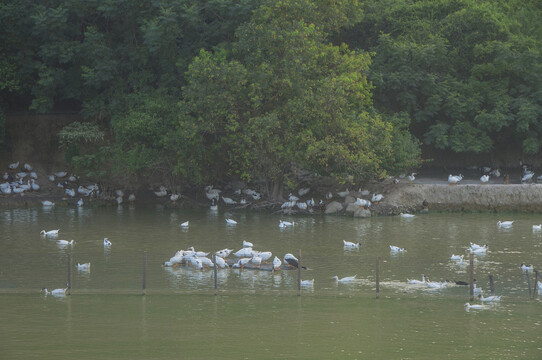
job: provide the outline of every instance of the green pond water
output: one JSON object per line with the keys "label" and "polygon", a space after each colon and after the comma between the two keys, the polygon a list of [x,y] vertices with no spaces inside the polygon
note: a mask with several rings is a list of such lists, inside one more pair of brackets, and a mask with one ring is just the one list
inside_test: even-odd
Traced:
{"label": "green pond water", "polygon": [[[215,359],[538,359],[542,358],[542,295],[530,300],[527,279],[520,269],[520,263],[540,265],[542,252],[542,232],[533,232],[532,225],[542,223],[542,214],[427,214],[408,219],[397,217],[375,217],[367,219],[333,216],[296,217],[233,211],[192,211],[159,207],[125,207],[116,208],[40,208],[0,210],[0,359]],[[206,252],[227,248],[240,250],[243,240],[253,242],[255,250],[270,251],[282,259],[285,253],[301,254],[302,263],[309,268],[301,273],[302,279],[314,279],[314,286],[303,288],[298,296],[297,271],[272,272],[243,269],[217,270],[217,296],[214,296],[213,270],[198,271],[191,268],[168,268],[161,265],[179,250],[192,246]],[[434,281],[469,281],[469,268],[450,260],[451,254],[465,254],[470,242],[490,245],[487,255],[475,258],[474,275],[485,296],[490,296],[488,275],[493,274],[495,294],[503,296],[500,302],[485,309],[466,311],[464,305],[470,298],[468,287],[455,285],[436,290],[408,284],[406,279],[421,279],[422,274]],[[72,294],[64,297],[46,296],[40,290],[66,287],[69,265]],[[376,258],[380,256],[380,298],[375,297]],[[357,281],[350,284],[337,283],[331,278],[335,275],[341,277],[357,275]],[[60,229],[59,238],[47,238],[39,235],[43,230]],[[143,253],[146,257],[146,295],[142,296]],[[515,220],[512,229],[502,229],[496,225],[499,220]],[[362,243],[358,249],[348,250],[343,247],[343,240]],[[390,244],[406,248],[406,253],[395,255],[390,253]],[[278,226],[280,219],[297,222],[295,226],[282,229]],[[91,263],[90,272],[77,271],[76,263]],[[75,240],[74,246],[58,246],[58,239]],[[225,218],[233,218],[239,223],[235,226],[226,225]],[[112,242],[111,248],[103,249],[104,236]],[[180,223],[190,221],[189,229],[181,229]]]}

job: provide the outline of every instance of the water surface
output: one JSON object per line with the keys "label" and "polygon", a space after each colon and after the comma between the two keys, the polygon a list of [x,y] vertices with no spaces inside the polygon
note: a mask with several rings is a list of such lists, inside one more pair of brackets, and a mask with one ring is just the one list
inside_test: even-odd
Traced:
{"label": "water surface", "polygon": [[[56,207],[0,210],[0,322],[0,352],[5,359],[37,358],[124,359],[141,359],[177,357],[194,359],[225,358],[344,359],[503,358],[542,358],[541,339],[542,308],[540,299],[530,300],[526,278],[519,268],[520,263],[538,264],[542,251],[542,233],[532,232],[532,225],[542,223],[542,216],[535,214],[428,214],[409,219],[390,217],[359,219],[337,216],[287,217],[269,214],[228,211],[190,211],[158,207],[84,208],[80,209]],[[213,270],[198,271],[188,268],[165,268],[161,265],[179,250],[193,246],[198,250],[240,249],[243,240],[252,241],[256,250],[270,251],[281,258],[288,252],[298,255],[309,270],[302,272],[302,279],[315,279],[314,287],[305,289],[297,297],[297,271],[270,272],[245,270],[218,270],[218,295],[214,297]],[[407,279],[420,279],[422,274],[436,281],[469,280],[468,267],[460,267],[449,259],[452,254],[464,254],[470,242],[489,245],[488,255],[477,259],[474,270],[477,285],[489,295],[488,275],[493,274],[496,294],[504,296],[500,303],[485,310],[466,312],[463,304],[470,299],[467,286],[451,286],[439,291],[408,285]],[[61,298],[42,295],[40,288],[64,288],[68,275],[68,253],[71,258],[71,295]],[[143,252],[147,253],[146,296],[141,296]],[[375,300],[375,265],[380,256],[380,298]],[[357,275],[359,281],[352,284],[338,284],[330,278],[335,275],[340,277]],[[43,230],[60,229],[59,238],[43,238],[38,233]],[[497,228],[497,220],[516,220],[512,229]],[[343,249],[342,240],[362,243],[358,250]],[[277,226],[280,219],[297,222],[294,227],[281,229]],[[404,247],[408,251],[399,255],[390,254],[389,245]],[[91,272],[77,272],[78,263],[91,262]],[[57,245],[57,239],[75,240],[75,245],[63,247]],[[108,237],[113,244],[109,250],[103,247],[103,237]],[[226,216],[238,221],[237,226],[227,226]],[[191,225],[185,230],[178,226],[188,219]]]}

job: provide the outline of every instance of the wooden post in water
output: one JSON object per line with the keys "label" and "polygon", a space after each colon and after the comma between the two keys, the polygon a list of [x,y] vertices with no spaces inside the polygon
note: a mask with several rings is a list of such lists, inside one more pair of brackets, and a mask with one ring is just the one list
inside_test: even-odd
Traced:
{"label": "wooden post in water", "polygon": [[493,276],[491,273],[489,276],[490,287],[491,295],[494,295],[495,294],[494,285]]}
{"label": "wooden post in water", "polygon": [[537,296],[539,290],[538,285],[538,270],[535,269],[534,271],[535,273],[535,278],[534,289],[533,298]]}
{"label": "wooden post in water", "polygon": [[528,285],[529,293],[529,297],[531,300],[532,296],[532,292],[531,288],[529,275],[527,269],[525,272],[526,280]]}
{"label": "wooden post in water", "polygon": [[376,297],[378,300],[379,296],[379,265],[380,257],[377,257],[376,262]]}
{"label": "wooden post in water", "polygon": [[470,253],[470,262],[469,277],[470,297],[470,301],[473,301],[474,299],[474,254],[472,253]]}
{"label": "wooden post in water", "polygon": [[298,296],[302,295],[301,294],[301,249],[299,249],[298,269],[298,275],[297,279],[298,287]]}
{"label": "wooden post in water", "polygon": [[68,295],[71,295],[71,255],[72,254],[68,253],[67,270],[67,291]]}
{"label": "wooden post in water", "polygon": [[216,297],[217,293],[217,269],[216,258],[216,254],[213,254],[212,258],[214,265],[214,294]]}
{"label": "wooden post in water", "polygon": [[145,295],[146,293],[146,269],[147,257],[147,253],[148,252],[144,251],[143,256],[143,265],[142,284],[142,295]]}

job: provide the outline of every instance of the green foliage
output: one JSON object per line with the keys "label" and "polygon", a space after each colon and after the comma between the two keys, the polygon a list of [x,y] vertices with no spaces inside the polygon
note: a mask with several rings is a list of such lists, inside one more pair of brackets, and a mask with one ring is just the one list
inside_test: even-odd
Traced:
{"label": "green foliage", "polygon": [[532,154],[539,151],[537,144],[542,135],[542,129],[538,125],[542,119],[541,109],[542,105],[542,24],[539,20],[542,15],[542,10],[537,2],[504,1],[444,0],[439,1],[423,0],[413,2],[401,0],[373,1],[364,3],[364,17],[354,30],[340,35],[352,46],[371,50],[376,54],[368,76],[375,86],[374,96],[377,108],[389,113],[405,111],[412,120],[411,129],[416,136],[435,148],[457,152],[487,153],[500,146],[523,144],[522,150]]}

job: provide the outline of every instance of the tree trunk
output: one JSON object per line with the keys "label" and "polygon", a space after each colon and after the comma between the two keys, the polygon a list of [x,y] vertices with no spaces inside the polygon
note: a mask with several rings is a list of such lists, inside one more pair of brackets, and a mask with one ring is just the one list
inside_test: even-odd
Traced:
{"label": "tree trunk", "polygon": [[279,179],[271,180],[271,184],[272,190],[270,194],[269,195],[269,200],[272,201],[283,202],[285,201],[283,197],[282,198],[283,185],[282,178]]}

